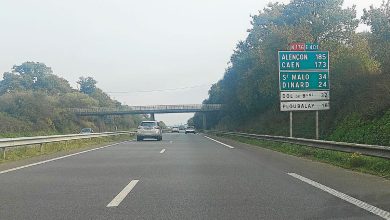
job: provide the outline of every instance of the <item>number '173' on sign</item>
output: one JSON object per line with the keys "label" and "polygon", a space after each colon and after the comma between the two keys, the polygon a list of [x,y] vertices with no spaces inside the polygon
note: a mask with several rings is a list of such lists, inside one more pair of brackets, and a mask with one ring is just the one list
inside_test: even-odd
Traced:
{"label": "number '173' on sign", "polygon": [[306,71],[314,70],[317,71],[324,71],[329,70],[329,51],[279,51],[279,70],[282,71],[307,70]]}

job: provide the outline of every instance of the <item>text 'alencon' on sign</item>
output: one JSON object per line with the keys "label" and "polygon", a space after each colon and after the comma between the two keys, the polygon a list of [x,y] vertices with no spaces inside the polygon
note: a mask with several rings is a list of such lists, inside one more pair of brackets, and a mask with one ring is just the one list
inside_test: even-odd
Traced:
{"label": "text 'alencon' on sign", "polygon": [[329,55],[328,51],[279,51],[279,71],[292,71],[296,70],[307,71],[329,71]]}

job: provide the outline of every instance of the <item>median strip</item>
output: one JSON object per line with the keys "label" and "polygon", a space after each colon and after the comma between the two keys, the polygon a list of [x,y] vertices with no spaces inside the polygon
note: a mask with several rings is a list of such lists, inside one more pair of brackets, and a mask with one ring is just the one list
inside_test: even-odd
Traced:
{"label": "median strip", "polygon": [[105,207],[117,207],[131,191],[139,181],[140,180],[132,180],[110,203]]}
{"label": "median strip", "polygon": [[213,141],[223,145],[231,149],[235,148],[234,147],[221,142],[211,138],[207,136],[204,136],[204,137],[209,139]]}
{"label": "median strip", "polygon": [[293,177],[311,185],[341,199],[354,205],[358,207],[374,214],[380,217],[385,219],[390,220],[390,214],[389,212],[376,207],[362,201],[350,196],[338,191],[326,186],[314,181],[299,175],[295,173],[286,173],[289,175]]}

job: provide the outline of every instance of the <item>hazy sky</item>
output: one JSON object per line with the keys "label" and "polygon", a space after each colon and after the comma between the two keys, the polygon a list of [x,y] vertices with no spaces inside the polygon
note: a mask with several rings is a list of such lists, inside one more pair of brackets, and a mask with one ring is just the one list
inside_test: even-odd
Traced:
{"label": "hazy sky", "polygon": [[[250,16],[264,8],[269,1],[257,0],[163,0],[136,1],[130,0],[19,0],[0,0],[0,73],[10,70],[14,64],[20,64],[26,61],[40,61],[53,68],[54,73],[66,79],[75,87],[77,79],[81,76],[93,76],[98,82],[98,86],[115,99],[129,105],[180,104],[197,104],[206,98],[209,87],[221,78],[237,42],[244,39],[250,26]],[[193,114],[165,114],[156,116],[156,120],[163,120],[168,124],[185,123]],[[357,5],[358,15],[362,15],[362,10],[372,4],[379,6],[382,0],[346,0],[344,6]],[[145,92],[154,90],[167,90],[165,91]],[[280,1],[288,4],[289,0],[282,0]]]}

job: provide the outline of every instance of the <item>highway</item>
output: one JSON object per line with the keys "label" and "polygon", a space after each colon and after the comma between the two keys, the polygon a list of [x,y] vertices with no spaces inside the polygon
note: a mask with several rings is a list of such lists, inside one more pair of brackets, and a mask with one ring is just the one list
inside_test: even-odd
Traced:
{"label": "highway", "polygon": [[129,141],[75,154],[70,156],[14,169],[0,169],[0,219],[121,219],[366,219],[390,219],[390,182],[381,178],[346,170],[325,164],[291,156],[225,139],[212,137],[208,138],[202,134],[192,135],[178,134],[164,134],[163,141]]}

